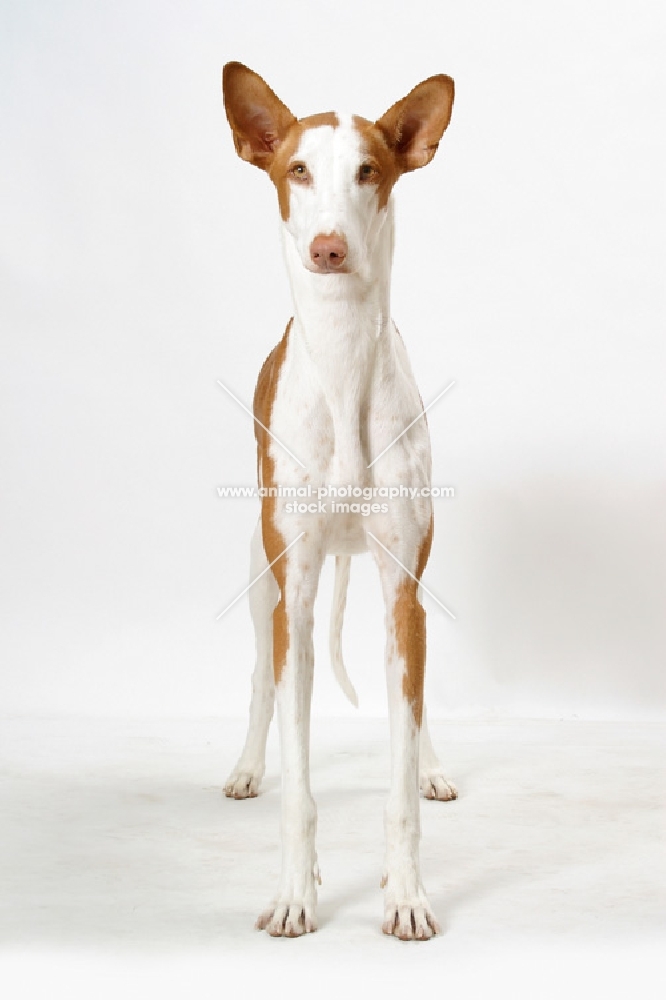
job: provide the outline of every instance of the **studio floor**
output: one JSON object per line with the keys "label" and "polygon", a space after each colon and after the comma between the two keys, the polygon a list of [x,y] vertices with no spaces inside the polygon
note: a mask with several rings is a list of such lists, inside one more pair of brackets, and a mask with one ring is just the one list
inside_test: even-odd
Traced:
{"label": "studio floor", "polygon": [[[43,996],[38,979],[62,986],[62,996],[89,995],[84,976],[96,976],[96,995],[120,996],[123,968],[136,992],[123,985],[123,996],[182,995],[176,983],[201,981],[193,995],[208,996],[228,973],[273,979],[273,995],[296,995],[282,975],[303,977],[303,995],[311,995],[305,970],[316,970],[318,997],[357,969],[356,986],[375,969],[386,979],[385,997],[417,976],[459,986],[449,996],[474,996],[474,982],[501,976],[526,987],[542,976],[542,987],[524,993],[535,997],[560,995],[560,978],[570,996],[591,996],[587,980],[639,997],[652,996],[662,965],[656,957],[666,944],[666,725],[575,722],[432,723],[433,740],[460,797],[453,803],[421,801],[423,878],[443,933],[431,942],[406,944],[381,935],[382,898],[383,810],[388,784],[388,732],[384,720],[313,720],[312,786],[318,809],[318,851],[323,883],[319,891],[319,932],[296,941],[276,940],[253,929],[254,920],[273,894],[279,870],[279,776],[277,734],[271,731],[267,771],[259,798],[241,802],[225,799],[221,788],[242,744],[245,720],[124,720],[60,718],[3,720],[0,729],[0,961],[11,998]],[[54,970],[69,968],[65,983]]]}

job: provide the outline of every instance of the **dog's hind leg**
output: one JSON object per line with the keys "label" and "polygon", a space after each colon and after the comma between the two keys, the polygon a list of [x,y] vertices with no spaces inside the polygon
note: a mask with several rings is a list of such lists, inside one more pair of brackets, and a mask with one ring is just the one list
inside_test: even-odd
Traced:
{"label": "dog's hind leg", "polygon": [[274,710],[275,694],[272,647],[273,637],[273,611],[278,600],[279,592],[274,576],[270,570],[257,579],[268,564],[262,540],[260,521],[253,535],[251,546],[251,568],[250,579],[256,581],[249,591],[251,616],[254,624],[256,645],[256,663],[252,679],[252,690],[248,731],[242,752],[236,765],[225,783],[224,790],[226,796],[239,799],[256,796],[264,773],[267,736]]}
{"label": "dog's hind leg", "polygon": [[420,733],[419,762],[419,784],[421,793],[425,798],[446,801],[456,799],[458,794],[454,784],[446,778],[441,764],[435,752],[430,736],[427,724],[426,709],[424,703],[422,722]]}

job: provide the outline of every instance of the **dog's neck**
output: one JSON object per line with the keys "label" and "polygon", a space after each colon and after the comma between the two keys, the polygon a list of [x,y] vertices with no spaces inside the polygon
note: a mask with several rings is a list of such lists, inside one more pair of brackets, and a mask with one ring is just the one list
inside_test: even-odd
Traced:
{"label": "dog's neck", "polygon": [[370,382],[379,354],[385,355],[390,335],[390,289],[394,234],[393,206],[390,198],[372,253],[356,272],[349,274],[316,274],[306,269],[287,230],[283,228],[283,245],[294,305],[294,320],[292,331],[294,346],[305,363],[309,361],[326,399],[334,425],[335,443],[334,480],[362,485],[366,478],[367,456],[363,455],[361,421]]}
{"label": "dog's neck", "polygon": [[286,227],[282,227],[284,254],[293,298],[295,314],[307,342],[312,349],[330,346],[333,333],[337,337],[353,337],[370,328],[370,336],[375,339],[388,322],[390,314],[390,287],[394,237],[393,205],[390,199],[378,229],[377,236],[367,259],[359,262],[352,274],[317,274],[304,267],[294,242]]}

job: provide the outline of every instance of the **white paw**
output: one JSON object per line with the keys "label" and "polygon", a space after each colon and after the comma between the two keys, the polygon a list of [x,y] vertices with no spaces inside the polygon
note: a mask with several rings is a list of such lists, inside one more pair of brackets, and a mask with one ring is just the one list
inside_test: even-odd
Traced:
{"label": "white paw", "polygon": [[255,924],[256,929],[267,930],[270,935],[276,937],[297,937],[317,930],[316,911],[317,894],[316,883],[321,884],[321,876],[316,857],[295,876],[293,872],[282,879],[282,887],[278,894],[278,898],[260,915]]}
{"label": "white paw", "polygon": [[262,913],[257,920],[255,927],[260,930],[267,930],[271,936],[292,938],[316,931],[317,925],[314,903],[292,902],[285,900],[279,900]]}
{"label": "white paw", "polygon": [[438,769],[428,769],[420,772],[419,779],[419,783],[421,794],[427,799],[445,801],[455,800],[458,796],[458,792],[454,784],[446,779],[442,771]]}
{"label": "white paw", "polygon": [[441,931],[422,886],[420,886],[412,893],[392,891],[389,879],[385,875],[381,882],[382,887],[388,886],[385,894],[384,921],[382,925],[382,933],[395,936],[402,940],[428,940]]}
{"label": "white paw", "polygon": [[224,786],[224,794],[228,797],[240,800],[257,796],[260,783],[263,775],[263,771],[259,769],[243,768],[239,766],[233,770]]}

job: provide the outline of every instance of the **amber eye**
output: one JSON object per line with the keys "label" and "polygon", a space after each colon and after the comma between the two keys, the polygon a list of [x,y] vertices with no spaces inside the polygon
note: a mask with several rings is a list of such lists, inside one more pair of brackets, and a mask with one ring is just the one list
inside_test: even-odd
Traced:
{"label": "amber eye", "polygon": [[310,178],[309,172],[305,164],[297,162],[290,167],[289,174],[296,180],[302,182],[308,182]]}
{"label": "amber eye", "polygon": [[378,174],[378,172],[372,164],[368,163],[364,163],[359,167],[358,178],[360,183],[374,180]]}

